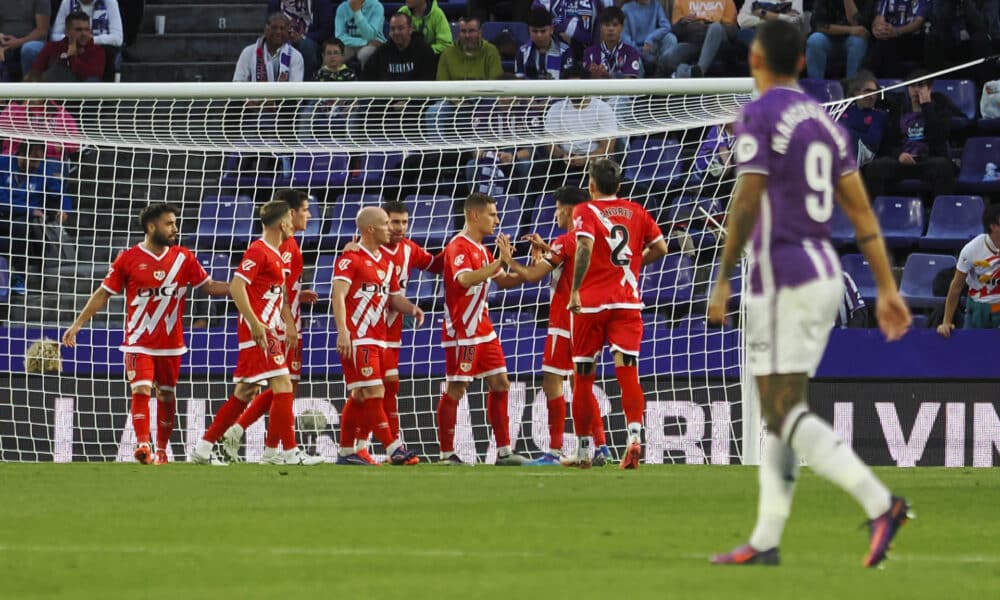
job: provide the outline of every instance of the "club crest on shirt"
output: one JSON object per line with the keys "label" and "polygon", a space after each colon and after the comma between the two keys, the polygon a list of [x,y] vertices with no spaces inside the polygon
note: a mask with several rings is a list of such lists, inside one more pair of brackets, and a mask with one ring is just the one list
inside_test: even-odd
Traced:
{"label": "club crest on shirt", "polygon": [[467,362],[464,362],[460,363],[460,370],[467,373],[471,371],[472,366],[471,363]]}
{"label": "club crest on shirt", "polygon": [[376,271],[376,274],[379,279],[384,279],[385,277],[385,272],[382,270],[380,269]]}
{"label": "club crest on shirt", "polygon": [[153,272],[153,277],[158,281],[163,281],[167,273],[163,270],[158,270]]}
{"label": "club crest on shirt", "polygon": [[132,370],[127,370],[126,375],[128,380],[130,381],[134,379],[136,375],[136,371]]}
{"label": "club crest on shirt", "polygon": [[371,367],[362,367],[360,371],[363,376],[366,377],[370,377],[373,373],[373,368]]}
{"label": "club crest on shirt", "polygon": [[300,370],[301,368],[301,362],[299,361],[292,361],[291,366],[293,370]]}

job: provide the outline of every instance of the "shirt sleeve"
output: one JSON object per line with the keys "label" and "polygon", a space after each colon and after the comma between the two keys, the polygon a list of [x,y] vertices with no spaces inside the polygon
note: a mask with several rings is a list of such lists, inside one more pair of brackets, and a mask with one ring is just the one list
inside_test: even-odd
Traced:
{"label": "shirt sleeve", "polygon": [[334,277],[334,281],[339,280],[349,283],[352,283],[354,276],[355,262],[350,256],[342,255],[335,261]]}
{"label": "shirt sleeve", "polygon": [[964,247],[960,253],[958,258],[956,267],[959,272],[967,274],[971,272],[973,266],[973,262],[971,258],[971,250],[973,245],[979,243],[983,243],[977,238]]}
{"label": "shirt sleeve", "polygon": [[596,220],[589,207],[589,203],[577,204],[573,212],[573,228],[572,232],[575,238],[585,237],[592,239],[596,239],[598,232]]}
{"label": "shirt sleeve", "polygon": [[745,110],[734,126],[735,143],[734,141],[733,156],[737,166],[737,174],[754,173],[768,175],[769,171],[770,124],[756,110]]}
{"label": "shirt sleeve", "polygon": [[473,271],[467,249],[457,244],[451,244],[444,250],[445,272],[446,277],[450,276],[451,278],[456,280],[461,273]]}
{"label": "shirt sleeve", "polygon": [[234,276],[239,277],[248,284],[252,283],[257,274],[264,259],[256,249],[252,247],[246,251],[242,258],[238,267],[234,272]]}
{"label": "shirt sleeve", "polygon": [[116,258],[102,282],[101,287],[111,294],[120,294],[124,289],[127,277],[126,275],[125,258],[126,254],[122,253]]}

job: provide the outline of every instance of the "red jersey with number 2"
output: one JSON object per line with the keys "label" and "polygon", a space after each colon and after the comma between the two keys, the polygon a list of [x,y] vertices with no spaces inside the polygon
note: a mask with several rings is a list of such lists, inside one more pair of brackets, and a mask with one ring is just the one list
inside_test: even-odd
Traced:
{"label": "red jersey with number 2", "polygon": [[[244,254],[233,275],[247,282],[247,291],[251,308],[253,312],[269,332],[271,336],[277,336],[283,327],[281,316],[283,305],[283,292],[289,267],[283,260],[280,250],[270,245],[262,239],[253,241]],[[238,325],[238,340],[240,349],[255,346],[248,324],[241,314]]]}

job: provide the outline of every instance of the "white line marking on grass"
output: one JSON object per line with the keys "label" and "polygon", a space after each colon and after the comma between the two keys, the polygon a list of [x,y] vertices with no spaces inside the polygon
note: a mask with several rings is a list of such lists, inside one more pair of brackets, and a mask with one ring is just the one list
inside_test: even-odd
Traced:
{"label": "white line marking on grass", "polygon": [[[161,546],[151,547],[136,545],[49,545],[34,544],[23,545],[6,544],[0,546],[0,553],[6,552],[32,554],[85,554],[89,553],[124,554],[151,554],[198,555],[216,552],[213,548],[206,546]],[[386,548],[306,547],[299,548],[289,547],[262,548],[227,548],[225,553],[254,557],[266,552],[276,556],[336,557],[341,556],[385,556]],[[537,559],[547,555],[543,553],[522,551],[468,550],[450,549],[414,549],[399,548],[391,550],[393,554],[421,558],[494,558],[499,557]]]}

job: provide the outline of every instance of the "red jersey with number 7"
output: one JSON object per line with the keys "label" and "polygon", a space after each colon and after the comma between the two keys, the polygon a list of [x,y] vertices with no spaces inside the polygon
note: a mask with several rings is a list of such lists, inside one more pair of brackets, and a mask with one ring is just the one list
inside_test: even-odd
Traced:
{"label": "red jersey with number 7", "polygon": [[[282,258],[281,251],[260,238],[250,244],[233,275],[247,282],[247,292],[252,311],[269,332],[271,336],[277,337],[283,329],[281,314],[284,301],[283,292],[289,268]],[[238,346],[241,350],[255,345],[248,324],[241,314],[238,324]]]}
{"label": "red jersey with number 7", "polygon": [[660,228],[641,205],[625,199],[612,198],[594,200],[577,205],[573,212],[573,233],[577,239],[584,237],[594,240],[590,265],[580,289],[582,312],[596,312],[612,309],[642,309],[644,305],[641,299],[639,280],[642,263],[642,253],[645,247],[663,239]]}
{"label": "red jersey with number 7", "polygon": [[340,280],[350,284],[345,300],[347,325],[354,346],[369,345],[387,347],[387,335],[386,314],[390,296],[401,294],[399,283],[387,253],[380,251],[373,253],[361,246],[358,250],[343,253],[335,263],[334,281]]}

